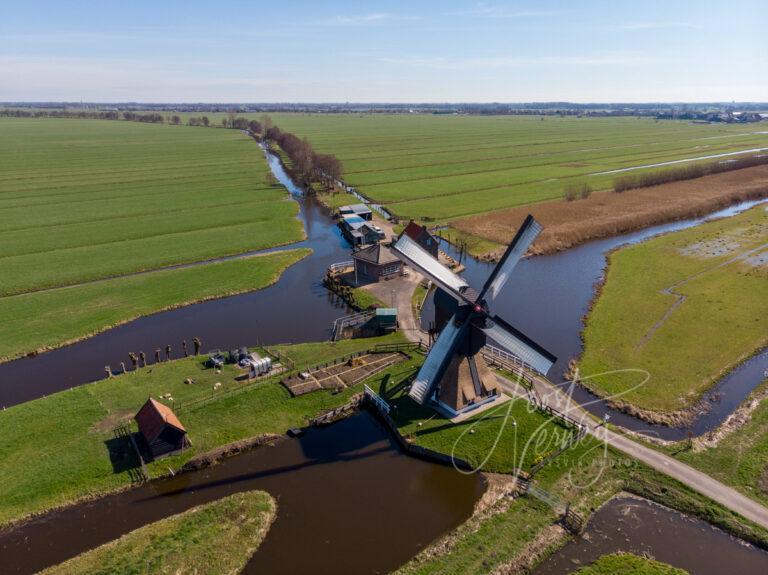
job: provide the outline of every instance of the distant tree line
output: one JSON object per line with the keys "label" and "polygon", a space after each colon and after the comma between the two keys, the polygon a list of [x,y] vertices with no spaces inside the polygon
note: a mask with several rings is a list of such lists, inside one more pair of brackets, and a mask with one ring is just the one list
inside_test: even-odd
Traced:
{"label": "distant tree line", "polygon": [[210,127],[210,121],[207,116],[202,116],[200,117],[190,117],[186,123],[190,126],[197,126]]}
{"label": "distant tree line", "polygon": [[660,171],[622,176],[614,180],[613,187],[614,192],[620,193],[628,190],[659,185],[672,182],[693,179],[713,174],[761,165],[768,164],[768,155],[756,155],[746,157],[704,164],[696,164]]}
{"label": "distant tree line", "polygon": [[264,139],[275,143],[283,150],[290,160],[291,164],[292,176],[305,186],[310,186],[314,183],[320,183],[327,189],[332,188],[341,177],[343,171],[342,162],[333,154],[318,154],[306,138],[301,138],[289,132],[284,132],[274,125],[268,116],[263,116],[261,124]]}
{"label": "distant tree line", "polygon": [[165,119],[164,116],[158,113],[149,113],[123,112],[123,118],[128,121],[132,121],[148,123],[164,123]]}
{"label": "distant tree line", "polygon": [[98,111],[76,110],[39,110],[17,109],[0,109],[0,117],[35,118],[45,117],[60,118],[93,119],[119,120],[119,111]]}

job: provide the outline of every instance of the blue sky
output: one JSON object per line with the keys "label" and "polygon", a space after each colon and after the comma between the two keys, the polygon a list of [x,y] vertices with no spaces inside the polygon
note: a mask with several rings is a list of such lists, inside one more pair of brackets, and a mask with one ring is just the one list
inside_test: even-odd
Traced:
{"label": "blue sky", "polygon": [[489,2],[431,1],[249,1],[93,0],[89,2],[23,0],[4,3],[0,20],[0,101],[31,100],[183,102],[352,102],[693,101],[768,100],[768,4],[765,0],[701,1],[541,1]]}

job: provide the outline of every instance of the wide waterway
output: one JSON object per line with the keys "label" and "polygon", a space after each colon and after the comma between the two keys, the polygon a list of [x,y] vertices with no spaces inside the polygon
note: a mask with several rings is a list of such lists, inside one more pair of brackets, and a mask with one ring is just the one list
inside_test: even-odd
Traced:
{"label": "wide waterway", "polygon": [[152,482],[133,489],[40,516],[14,530],[0,532],[0,572],[5,575],[33,573],[109,541],[146,524],[237,492],[256,489],[268,491],[277,501],[278,514],[263,543],[247,565],[243,573],[293,574],[300,573],[386,573],[403,563],[435,539],[465,521],[485,488],[481,476],[458,473],[452,467],[425,462],[401,453],[383,426],[365,411],[328,427],[311,429],[301,439],[281,439],[275,447],[264,447],[226,459],[214,467]]}
{"label": "wide waterway", "polygon": [[[288,269],[274,286],[262,290],[201,303],[144,317],[63,348],[0,365],[0,406],[11,406],[104,377],[104,365],[117,369],[121,362],[128,362],[128,353],[143,351],[151,359],[155,349],[170,344],[178,354],[182,339],[202,338],[204,350],[254,344],[318,341],[329,337],[333,320],[349,312],[320,284],[328,264],[349,259],[351,249],[328,212],[293,184],[276,156],[268,154],[268,160],[276,177],[299,203],[301,217],[308,239],[288,247],[311,247],[314,253]],[[594,285],[603,277],[607,253],[621,245],[639,242],[656,235],[695,226],[708,219],[734,215],[760,202],[745,202],[704,217],[664,224],[629,234],[590,242],[559,253],[520,261],[512,279],[494,304],[494,310],[556,354],[560,358],[548,375],[558,382],[570,359],[580,354],[582,321],[594,293]],[[690,431],[698,435],[716,427],[737,407],[762,380],[768,365],[768,351],[764,351],[727,375],[707,395],[709,409],[696,419]],[[633,417],[611,409],[602,401],[584,389],[573,389],[573,398],[599,417],[609,413],[614,424],[671,440],[685,438],[689,430],[648,424]],[[481,286],[493,266],[468,257],[464,274],[473,286]],[[454,256],[458,255],[450,245],[444,244],[443,248]]]}

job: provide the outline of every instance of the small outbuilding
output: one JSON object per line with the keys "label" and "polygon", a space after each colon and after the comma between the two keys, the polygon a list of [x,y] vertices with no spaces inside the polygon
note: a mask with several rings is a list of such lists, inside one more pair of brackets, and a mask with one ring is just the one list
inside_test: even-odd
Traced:
{"label": "small outbuilding", "polygon": [[354,204],[352,205],[347,205],[339,207],[339,213],[341,216],[350,215],[355,215],[367,221],[371,221],[373,218],[373,214],[370,208],[364,204]]}
{"label": "small outbuilding", "polygon": [[352,257],[354,262],[355,280],[358,284],[362,281],[378,281],[382,278],[386,278],[395,276],[402,275],[403,271],[403,262],[387,247],[381,244],[375,244],[370,246],[357,250],[352,253]]}
{"label": "small outbuilding", "polygon": [[186,430],[172,410],[167,406],[153,399],[149,398],[139,411],[134,418],[138,426],[140,435],[146,443],[153,458],[158,458],[178,451],[190,445]]}
{"label": "small outbuilding", "polygon": [[339,222],[342,231],[352,245],[357,246],[377,243],[385,238],[384,232],[371,221],[365,220],[361,217],[356,215],[343,215]]}
{"label": "small outbuilding", "polygon": [[405,228],[402,233],[408,236],[436,259],[438,258],[439,250],[439,244],[437,239],[428,231],[426,227],[411,220]]}

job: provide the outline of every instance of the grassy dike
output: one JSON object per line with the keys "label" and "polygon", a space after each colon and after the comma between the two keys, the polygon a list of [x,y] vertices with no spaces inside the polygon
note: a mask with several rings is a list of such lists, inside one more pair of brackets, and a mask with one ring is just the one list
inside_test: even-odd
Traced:
{"label": "grassy dike", "polygon": [[[768,213],[762,205],[738,215],[707,223],[624,248],[612,254],[604,286],[589,314],[584,332],[584,352],[579,364],[584,383],[601,396],[621,394],[620,401],[649,419],[660,420],[671,417],[684,418],[718,378],[768,342],[768,267],[751,258],[765,251],[768,240]],[[649,371],[650,381],[638,387],[643,377],[637,373],[615,373],[603,376],[596,374],[624,368],[640,368]]]}
{"label": "grassy dike", "polygon": [[142,316],[204,300],[264,288],[277,281],[284,270],[310,254],[311,250],[302,248],[199,266],[107,280],[92,284],[0,298],[0,360],[14,358],[29,352],[58,347],[81,339]]}
{"label": "grassy dike", "polygon": [[42,575],[105,575],[113,573],[187,573],[219,575],[239,573],[263,540],[276,514],[276,502],[265,492],[252,491],[235,494],[158,521],[131,532],[118,539],[43,571]]}
{"label": "grassy dike", "polygon": [[688,572],[665,563],[627,553],[616,553],[602,556],[591,564],[578,570],[577,575],[687,575]]}
{"label": "grassy dike", "polygon": [[[0,411],[0,474],[4,479],[0,484],[0,525],[58,506],[130,486],[131,480],[127,466],[136,465],[125,442],[115,442],[112,430],[119,423],[129,421],[149,396],[156,397],[170,393],[193,443],[184,453],[149,464],[148,471],[151,477],[163,476],[170,468],[177,468],[192,457],[228,443],[264,433],[283,434],[288,428],[303,425],[318,412],[343,404],[355,390],[347,390],[336,395],[322,391],[295,398],[274,378],[235,394],[224,394],[245,384],[235,380],[241,371],[227,364],[220,374],[204,366],[202,357],[190,357],[147,367],[112,379],[89,384]],[[399,334],[380,338],[299,345],[282,348],[297,364],[327,361],[354,351],[367,349],[375,344],[401,341]],[[184,409],[183,404],[202,398],[215,399],[197,408]],[[190,377],[196,382],[190,386],[183,382]],[[217,392],[214,388],[216,382],[223,384]]]}

